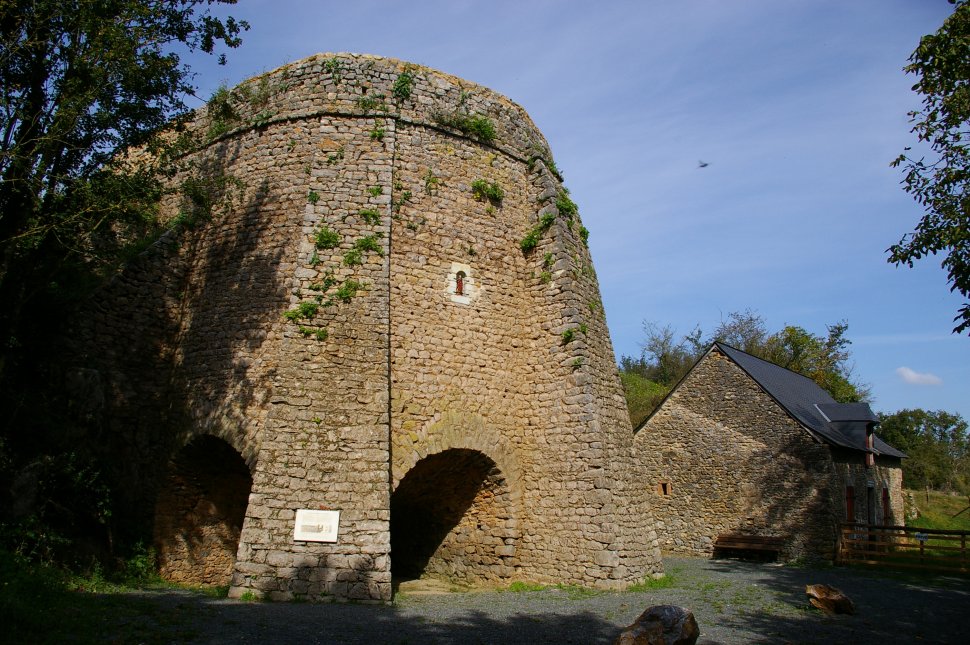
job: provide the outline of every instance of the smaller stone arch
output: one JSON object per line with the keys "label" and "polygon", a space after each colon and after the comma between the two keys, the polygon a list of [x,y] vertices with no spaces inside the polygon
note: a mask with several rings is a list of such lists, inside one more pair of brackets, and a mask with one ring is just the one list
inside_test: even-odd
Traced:
{"label": "smaller stone arch", "polygon": [[238,451],[225,441],[212,435],[198,435],[177,452],[170,463],[156,501],[154,529],[154,544],[158,554],[160,574],[167,580],[187,584],[214,586],[226,585],[230,582],[252,483],[250,468]]}

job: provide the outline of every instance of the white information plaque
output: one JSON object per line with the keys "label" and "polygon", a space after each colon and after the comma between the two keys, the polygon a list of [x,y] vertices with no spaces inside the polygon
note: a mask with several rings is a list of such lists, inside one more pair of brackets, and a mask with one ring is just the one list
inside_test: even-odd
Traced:
{"label": "white information plaque", "polygon": [[297,509],[294,531],[294,541],[337,542],[339,518],[339,511],[327,511],[304,509]]}

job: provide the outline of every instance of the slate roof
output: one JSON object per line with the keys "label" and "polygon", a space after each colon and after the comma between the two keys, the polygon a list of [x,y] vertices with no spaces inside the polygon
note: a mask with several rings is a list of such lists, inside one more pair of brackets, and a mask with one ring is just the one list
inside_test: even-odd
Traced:
{"label": "slate roof", "polygon": [[[833,397],[810,378],[717,341],[714,345],[734,362],[753,379],[794,418],[823,440],[833,445],[856,450],[866,451],[866,429],[868,424],[878,422],[878,418],[866,403],[837,403]],[[907,455],[874,436],[874,454],[903,458]]]}

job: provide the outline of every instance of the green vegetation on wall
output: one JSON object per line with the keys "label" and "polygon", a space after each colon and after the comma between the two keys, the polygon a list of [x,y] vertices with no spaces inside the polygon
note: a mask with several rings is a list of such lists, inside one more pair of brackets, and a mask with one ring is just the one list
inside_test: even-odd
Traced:
{"label": "green vegetation on wall", "polygon": [[323,66],[324,70],[329,73],[335,84],[340,84],[342,80],[342,63],[337,57],[333,57],[324,61]]}
{"label": "green vegetation on wall", "polygon": [[316,249],[324,250],[336,248],[340,244],[341,238],[340,234],[326,226],[323,226],[314,233],[314,241]]}
{"label": "green vegetation on wall", "polygon": [[428,168],[426,173],[423,178],[424,180],[424,190],[427,195],[431,196],[436,193],[441,179],[434,175],[432,169]]}
{"label": "green vegetation on wall", "polygon": [[212,95],[206,105],[206,113],[210,122],[207,134],[208,139],[215,139],[232,129],[239,121],[239,117],[230,100],[231,96],[229,89],[224,85],[220,85]]}
{"label": "green vegetation on wall", "polygon": [[397,101],[402,102],[410,98],[414,83],[415,78],[411,69],[406,68],[396,79],[391,92]]}
{"label": "green vegetation on wall", "polygon": [[494,206],[500,206],[504,197],[504,191],[497,182],[490,182],[484,179],[479,179],[472,182],[471,188],[473,196],[477,201],[488,202]]}
{"label": "green vegetation on wall", "polygon": [[371,95],[365,94],[357,99],[357,104],[358,108],[365,112],[388,112],[388,107],[386,103],[384,94],[379,94]]}
{"label": "green vegetation on wall", "polygon": [[556,217],[555,213],[546,213],[540,217],[538,222],[520,242],[520,247],[522,251],[526,253],[530,252],[537,246],[542,234],[552,225]]}
{"label": "green vegetation on wall", "polygon": [[452,129],[457,130],[484,143],[492,143],[497,135],[492,121],[487,117],[479,115],[464,114],[459,112],[442,113],[438,112],[433,115],[433,119],[440,125]]}

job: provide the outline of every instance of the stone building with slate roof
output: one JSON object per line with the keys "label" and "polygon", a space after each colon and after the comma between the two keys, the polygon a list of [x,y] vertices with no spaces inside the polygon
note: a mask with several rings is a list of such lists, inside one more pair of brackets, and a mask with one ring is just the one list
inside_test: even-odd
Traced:
{"label": "stone building with slate roof", "polygon": [[811,379],[721,343],[715,343],[636,431],[635,450],[650,481],[644,484],[655,492],[653,506],[662,551],[691,554],[711,553],[718,534],[735,533],[785,538],[781,558],[832,558],[836,546],[838,524],[847,521],[888,524],[903,524],[901,453],[874,434],[879,421],[866,403],[840,404]]}

